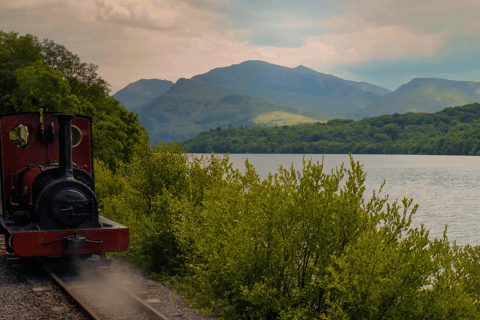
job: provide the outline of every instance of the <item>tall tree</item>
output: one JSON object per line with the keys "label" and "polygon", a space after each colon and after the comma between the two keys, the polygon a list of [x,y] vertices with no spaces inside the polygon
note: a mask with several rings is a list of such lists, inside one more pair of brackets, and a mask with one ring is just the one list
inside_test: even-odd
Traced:
{"label": "tall tree", "polygon": [[91,63],[82,62],[79,57],[68,50],[65,46],[57,44],[51,40],[46,39],[39,43],[44,62],[54,69],[62,73],[63,76],[69,81],[72,91],[76,93],[80,93],[87,98],[97,98],[101,94],[110,94],[109,84],[97,74],[98,66]]}
{"label": "tall tree", "polygon": [[19,36],[16,32],[6,33],[0,30],[0,114],[16,112],[33,112],[41,108],[51,111],[61,111],[93,117],[94,155],[113,168],[117,167],[122,162],[130,161],[134,152],[134,147],[137,143],[146,147],[148,140],[148,136],[144,127],[139,125],[137,115],[128,111],[115,99],[109,96],[109,84],[97,74],[98,66],[82,62],[78,56],[68,50],[64,46],[47,39],[42,41],[32,35]]}

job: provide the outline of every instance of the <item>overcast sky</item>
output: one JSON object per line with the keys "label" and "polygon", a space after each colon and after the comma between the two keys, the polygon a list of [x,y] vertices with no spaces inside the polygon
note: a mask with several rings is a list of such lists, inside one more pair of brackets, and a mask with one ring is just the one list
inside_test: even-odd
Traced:
{"label": "overcast sky", "polygon": [[474,0],[211,0],[1,0],[0,5],[0,31],[35,35],[42,39],[47,38],[65,46],[71,51],[79,55],[83,62],[98,64],[100,75],[109,83],[114,92],[139,79],[166,79],[174,82],[181,78],[189,78],[217,67],[223,67],[249,60],[261,60],[289,67],[303,65],[320,72],[332,74],[346,79],[369,82],[392,90],[416,77],[432,77],[456,80],[480,81],[480,0]]}

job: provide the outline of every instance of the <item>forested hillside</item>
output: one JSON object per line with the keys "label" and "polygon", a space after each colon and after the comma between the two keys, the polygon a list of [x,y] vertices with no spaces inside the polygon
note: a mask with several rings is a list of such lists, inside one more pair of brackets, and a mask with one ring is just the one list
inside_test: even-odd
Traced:
{"label": "forested hillside", "polygon": [[0,30],[0,115],[19,112],[37,112],[41,107],[46,111],[57,111],[66,112],[93,117],[94,156],[102,160],[112,168],[117,167],[120,163],[129,161],[132,157],[136,145],[147,145],[148,137],[145,128],[139,125],[137,116],[120,105],[117,100],[109,96],[108,83],[96,74],[97,66],[83,62],[78,57],[63,46],[49,40],[40,41],[37,37],[30,35],[20,36],[16,33],[6,33]]}
{"label": "forested hillside", "polygon": [[433,114],[421,113],[414,113],[386,115],[364,119],[359,121],[336,119],[324,123],[306,124],[295,126],[287,126],[268,128],[258,126],[253,128],[217,128],[200,134],[182,144],[187,151],[193,153],[208,153],[212,152],[221,153],[279,153],[334,154],[351,152],[355,154],[434,154],[457,155],[480,155],[480,104],[476,103],[459,107],[452,107]]}

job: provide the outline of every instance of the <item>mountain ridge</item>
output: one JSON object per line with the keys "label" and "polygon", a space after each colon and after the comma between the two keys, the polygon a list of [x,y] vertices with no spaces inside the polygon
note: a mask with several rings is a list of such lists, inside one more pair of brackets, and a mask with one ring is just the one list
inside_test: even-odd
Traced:
{"label": "mountain ridge", "polygon": [[[368,90],[359,89],[362,85],[356,82],[342,79],[332,75],[320,73],[303,66],[292,68],[280,66],[257,60],[251,60],[227,67],[213,69],[206,73],[195,76],[191,79],[229,90],[272,100],[278,103],[283,103],[300,108],[338,116],[342,116],[370,104],[378,99],[382,94],[376,94]],[[371,88],[376,87],[381,92],[390,92],[386,89],[371,84]]]}
{"label": "mountain ridge", "polygon": [[401,86],[392,92],[383,96],[377,101],[359,111],[353,112],[345,116],[355,119],[358,119],[386,114],[414,112],[425,112],[430,113],[440,111],[445,108],[464,105],[477,102],[480,102],[480,82],[468,81],[459,81],[436,78],[414,78],[407,83]]}
{"label": "mountain ridge", "polygon": [[130,84],[118,91],[111,96],[120,101],[122,105],[131,111],[138,107],[142,104],[156,97],[161,95],[170,89],[174,84],[173,82],[167,80],[153,79],[142,79]]}

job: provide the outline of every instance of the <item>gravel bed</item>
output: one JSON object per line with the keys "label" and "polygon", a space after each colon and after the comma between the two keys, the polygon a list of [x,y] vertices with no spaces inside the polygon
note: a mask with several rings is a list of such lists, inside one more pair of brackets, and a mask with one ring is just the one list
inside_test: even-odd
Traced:
{"label": "gravel bed", "polygon": [[[39,270],[32,270],[32,265],[28,259],[19,259],[13,254],[6,253],[5,249],[0,249],[0,320],[20,320],[27,319],[38,320],[43,319],[47,320],[68,319],[89,319],[84,313],[64,292]],[[193,320],[212,320],[197,314],[189,308],[185,299],[176,295],[168,288],[158,284],[143,273],[140,268],[112,259],[112,264],[108,269],[108,273],[136,292],[139,297],[150,302],[151,306],[172,320],[178,319]],[[4,246],[4,236],[0,234],[0,247]]]}
{"label": "gravel bed", "polygon": [[35,320],[46,319],[88,319],[81,309],[80,309],[71,301],[67,297],[61,289],[55,286],[49,278],[39,272],[41,270],[30,270],[28,259],[19,259],[13,254],[9,254],[3,249],[4,245],[4,236],[0,235],[0,276],[0,320],[17,320],[30,319]]}

